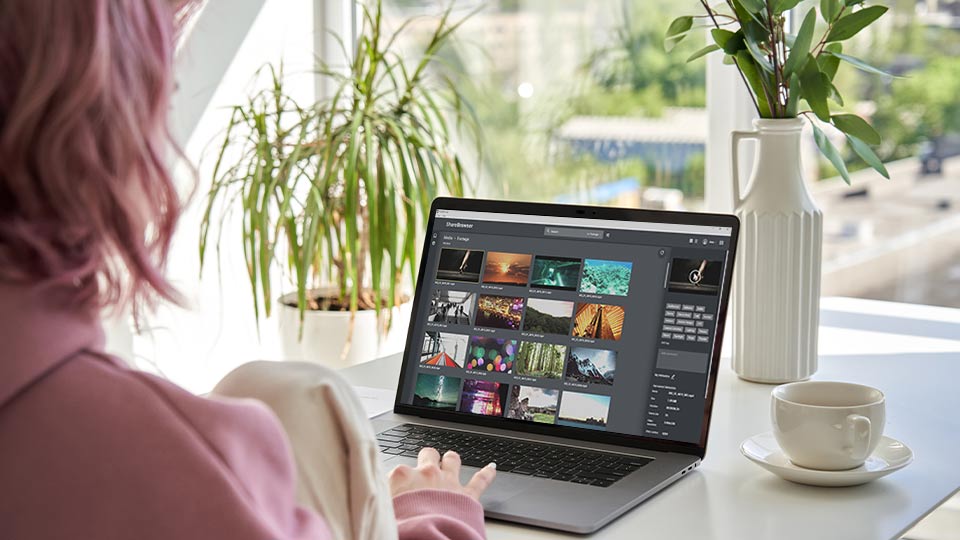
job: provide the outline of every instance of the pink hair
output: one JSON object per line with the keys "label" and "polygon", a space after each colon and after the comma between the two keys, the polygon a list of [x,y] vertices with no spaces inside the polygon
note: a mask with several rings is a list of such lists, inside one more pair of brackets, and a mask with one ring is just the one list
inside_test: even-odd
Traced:
{"label": "pink hair", "polygon": [[176,8],[167,0],[3,0],[0,4],[0,281],[50,286],[70,291],[69,300],[87,307],[150,303],[159,297],[177,302],[180,296],[162,274],[180,209],[177,191],[165,162],[172,147],[166,123],[171,92]]}

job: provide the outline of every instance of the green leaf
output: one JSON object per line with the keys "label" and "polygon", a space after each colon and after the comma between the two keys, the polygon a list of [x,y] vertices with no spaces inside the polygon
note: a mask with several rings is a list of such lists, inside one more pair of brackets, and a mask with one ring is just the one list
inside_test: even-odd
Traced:
{"label": "green leaf", "polygon": [[693,16],[682,16],[673,20],[668,27],[664,40],[664,48],[668,51],[672,50],[687,34],[692,27],[693,21]]}
{"label": "green leaf", "polygon": [[757,44],[764,43],[770,40],[770,35],[764,23],[754,20],[747,20],[742,23],[741,28],[748,41],[752,41]]}
{"label": "green leaf", "polygon": [[880,159],[866,143],[858,138],[847,133],[847,139],[849,144],[856,154],[862,158],[864,162],[883,176],[888,179],[890,178],[888,171]]}
{"label": "green leaf", "polygon": [[[817,59],[820,71],[827,75],[828,78],[832,81],[835,76],[839,66],[840,60],[839,58],[832,54],[821,54]],[[838,52],[842,51],[842,43],[830,43],[825,48],[825,52]]]}
{"label": "green leaf", "polygon": [[804,19],[801,25],[793,45],[790,50],[786,61],[783,67],[784,77],[788,78],[794,73],[801,68],[810,55],[810,48],[816,23],[816,9],[810,9]]}
{"label": "green leaf", "polygon": [[830,23],[837,17],[841,9],[841,0],[820,0],[820,4],[821,14],[825,22]]}
{"label": "green leaf", "polygon": [[817,117],[825,122],[829,122],[831,118],[827,101],[830,90],[830,81],[825,74],[819,71],[817,63],[812,55],[808,55],[808,59],[799,75],[800,88],[803,94],[801,97],[805,99]]}
{"label": "green leaf", "polygon": [[841,107],[845,106],[844,105],[844,101],[842,96],[836,86],[831,82],[830,87],[829,99],[831,99],[835,102]]}
{"label": "green leaf", "polygon": [[757,101],[758,112],[762,118],[770,118],[774,117],[760,76],[762,76],[749,52],[745,50],[740,50],[736,56],[736,64],[747,81]]}
{"label": "green leaf", "polygon": [[736,65],[736,61],[734,56],[727,54],[723,57],[722,63],[726,65]]}
{"label": "green leaf", "polygon": [[735,32],[723,29],[712,29],[711,34],[717,44],[723,49],[726,54],[734,55],[740,50],[745,49],[744,36],[742,30]]}
{"label": "green leaf", "polygon": [[762,6],[766,0],[751,0],[754,5],[761,4],[761,9],[752,9],[748,7],[740,0],[727,0],[728,4],[732,5],[734,13],[741,24],[741,28],[749,27],[753,23],[757,29],[752,29],[746,28],[747,36],[758,29],[761,33],[765,31],[766,19],[765,11]]}
{"label": "green leaf", "polygon": [[828,54],[846,62],[859,69],[868,73],[894,78],[901,78],[870,65],[858,58],[837,52],[828,52]]}
{"label": "green leaf", "polygon": [[774,70],[774,67],[755,41],[749,38],[745,40],[745,42],[748,51],[755,61],[762,69],[768,73],[773,74]]}
{"label": "green leaf", "polygon": [[846,134],[854,136],[861,140],[873,145],[880,144],[881,140],[879,133],[868,123],[859,116],[851,114],[838,114],[832,116],[831,120],[835,127]]}
{"label": "green leaf", "polygon": [[715,51],[720,50],[719,46],[715,44],[709,44],[692,54],[687,58],[686,62],[690,62],[708,54]]}
{"label": "green leaf", "polygon": [[826,38],[826,42],[832,42],[845,40],[851,38],[867,26],[876,20],[886,12],[888,8],[884,6],[870,6],[850,13],[842,17],[834,23]]}
{"label": "green leaf", "polygon": [[738,0],[743,6],[745,8],[756,14],[758,14],[765,9],[765,5],[763,0]]}
{"label": "green leaf", "polygon": [[863,3],[864,0],[846,0],[844,4],[848,7],[850,7]]}
{"label": "green leaf", "polygon": [[792,9],[798,5],[802,0],[779,0],[774,3],[774,13],[779,14]]}
{"label": "green leaf", "polygon": [[846,183],[850,185],[850,177],[842,157],[837,149],[822,130],[813,122],[810,122],[814,132],[814,139],[822,154],[831,162],[841,175]]}
{"label": "green leaf", "polygon": [[798,107],[801,90],[798,74],[794,74],[790,77],[789,84],[790,84],[789,89],[788,100],[786,106],[786,111],[787,117],[794,118],[798,115]]}

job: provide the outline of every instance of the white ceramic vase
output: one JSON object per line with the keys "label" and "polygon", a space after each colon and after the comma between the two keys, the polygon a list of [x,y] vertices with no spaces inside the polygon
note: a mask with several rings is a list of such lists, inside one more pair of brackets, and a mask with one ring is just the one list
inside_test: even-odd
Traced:
{"label": "white ceramic vase", "polygon": [[302,338],[298,339],[300,321],[298,309],[284,303],[285,296],[279,300],[279,315],[280,343],[284,360],[298,360],[311,362],[337,369],[369,361],[387,355],[403,351],[410,319],[411,303],[407,302],[395,308],[391,329],[384,335],[378,336],[376,312],[369,310],[358,311],[355,318],[352,339],[348,348],[347,343],[350,321],[350,313],[337,311],[307,311],[304,316]]}
{"label": "white ceramic vase", "polygon": [[[733,289],[733,368],[740,378],[755,382],[782,383],[807,379],[816,372],[822,249],[822,212],[812,198],[803,179],[800,155],[803,119],[761,119],[754,122],[756,132],[733,132],[733,173],[736,213],[742,222]],[[757,140],[755,164],[750,179],[741,196],[737,157],[739,142],[745,139]]]}

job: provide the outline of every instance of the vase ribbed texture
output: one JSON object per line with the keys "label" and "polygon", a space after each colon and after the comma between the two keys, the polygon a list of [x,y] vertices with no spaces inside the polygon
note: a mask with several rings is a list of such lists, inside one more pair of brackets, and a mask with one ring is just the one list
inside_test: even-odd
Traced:
{"label": "vase ribbed texture", "polygon": [[741,233],[733,286],[733,368],[740,377],[757,382],[778,383],[808,379],[817,369],[817,347],[822,249],[822,213],[809,195],[800,172],[800,123],[796,130],[785,129],[781,123],[771,134],[764,127],[775,122],[799,121],[758,121],[759,135],[758,156],[747,192],[736,211],[741,221]]}

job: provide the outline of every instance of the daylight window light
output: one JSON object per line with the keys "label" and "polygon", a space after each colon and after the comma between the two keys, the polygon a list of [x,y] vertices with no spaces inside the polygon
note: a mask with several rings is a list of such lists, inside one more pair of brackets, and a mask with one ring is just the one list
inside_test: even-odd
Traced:
{"label": "daylight window light", "polygon": [[526,99],[532,97],[534,90],[533,85],[528,82],[523,82],[518,85],[517,90],[518,95],[522,98]]}

